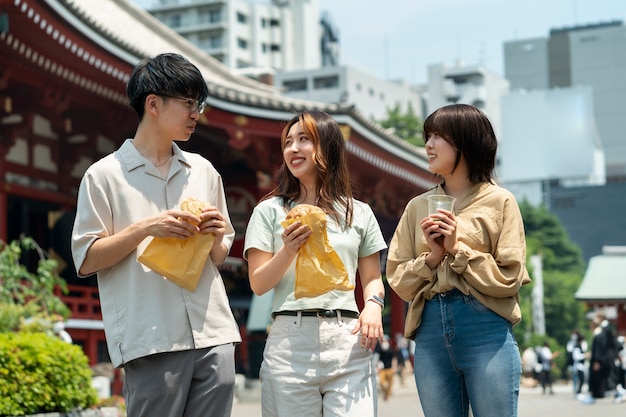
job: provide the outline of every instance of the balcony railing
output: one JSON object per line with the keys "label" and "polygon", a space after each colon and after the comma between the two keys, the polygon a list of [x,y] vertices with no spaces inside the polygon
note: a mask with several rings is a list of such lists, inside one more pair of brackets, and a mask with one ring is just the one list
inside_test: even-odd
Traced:
{"label": "balcony railing", "polygon": [[99,296],[97,287],[73,285],[68,285],[68,294],[62,294],[59,289],[57,292],[57,296],[67,305],[71,312],[71,319],[98,320],[102,320]]}

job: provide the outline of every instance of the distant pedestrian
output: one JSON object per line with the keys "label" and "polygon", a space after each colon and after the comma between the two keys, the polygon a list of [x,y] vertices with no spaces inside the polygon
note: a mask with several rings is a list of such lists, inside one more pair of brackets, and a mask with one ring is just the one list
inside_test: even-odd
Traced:
{"label": "distant pedestrian", "polygon": [[397,359],[396,351],[392,347],[389,340],[389,336],[385,335],[383,342],[375,349],[378,356],[378,383],[383,396],[383,400],[387,401],[391,394],[394,380],[394,375],[396,371]]}
{"label": "distant pedestrian", "polygon": [[537,383],[540,371],[540,369],[538,373],[537,369],[538,364],[537,357],[537,352],[532,346],[528,346],[522,353],[522,366],[523,378],[522,383],[524,386],[533,387],[537,386]]}
{"label": "distant pedestrian", "polygon": [[404,375],[407,368],[412,372],[412,369],[409,351],[409,342],[401,333],[397,333],[395,338],[396,346],[395,350],[397,359],[397,368],[396,372],[399,378],[401,386],[405,385],[404,384]]}
{"label": "distant pedestrian", "polygon": [[565,365],[571,376],[574,393],[580,394],[582,386],[584,383],[584,371],[586,355],[588,351],[588,345],[585,339],[578,330],[574,330],[571,335],[570,340],[567,342],[566,347],[567,360]]}
{"label": "distant pedestrian", "polygon": [[594,319],[595,328],[591,346],[591,351],[589,375],[589,389],[593,398],[604,398],[606,392],[609,388],[609,378],[614,368],[614,364],[617,356],[617,342],[609,323],[603,314],[599,313]]}
{"label": "distant pedestrian", "polygon": [[576,340],[571,352],[572,358],[572,379],[575,394],[581,394],[583,386],[585,382],[585,363],[587,356],[586,342],[581,334],[577,331],[576,336]]}
{"label": "distant pedestrian", "polygon": [[558,352],[552,352],[547,341],[543,345],[539,351],[538,355],[539,361],[541,364],[542,368],[540,376],[540,381],[542,389],[543,394],[549,393],[550,394],[554,394],[553,387],[552,374],[553,360],[558,356]]}

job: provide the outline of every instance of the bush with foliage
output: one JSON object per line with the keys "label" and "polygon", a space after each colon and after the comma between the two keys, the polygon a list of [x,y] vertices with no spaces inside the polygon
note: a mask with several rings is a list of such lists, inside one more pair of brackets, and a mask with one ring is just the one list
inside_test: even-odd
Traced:
{"label": "bush with foliage", "polygon": [[0,333],[0,415],[19,416],[47,412],[67,413],[73,410],[89,408],[98,402],[97,392],[91,385],[92,374],[88,364],[88,359],[79,346],[70,344],[48,334],[23,332],[21,333]]}
{"label": "bush with foliage", "polygon": [[[56,294],[56,288],[67,292],[67,286],[65,282],[57,273],[57,261],[49,258],[45,252],[31,237],[23,237],[8,243],[0,242],[0,331],[5,332],[18,330],[24,319],[37,317],[50,321],[48,317],[57,316],[63,319],[69,317],[70,312],[68,308]],[[36,262],[26,262],[32,258],[36,258]]]}
{"label": "bush with foliage", "polygon": [[9,243],[0,242],[0,416],[18,416],[38,413],[59,412],[64,413],[93,406],[98,400],[97,392],[91,385],[92,372],[87,359],[80,346],[69,344],[53,335],[52,328],[55,322],[63,322],[70,314],[69,309],[57,295],[57,290],[67,291],[66,283],[57,273],[57,262],[49,258],[46,253],[32,238],[23,237]]}

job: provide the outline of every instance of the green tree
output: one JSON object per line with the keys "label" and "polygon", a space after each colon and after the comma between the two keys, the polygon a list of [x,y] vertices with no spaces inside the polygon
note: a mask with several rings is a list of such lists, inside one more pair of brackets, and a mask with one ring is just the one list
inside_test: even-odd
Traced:
{"label": "green tree", "polygon": [[424,147],[422,135],[422,123],[420,119],[415,113],[412,105],[409,101],[406,113],[403,113],[400,104],[397,102],[393,109],[387,108],[387,118],[378,122],[386,129],[391,129],[395,135],[416,146]]}
{"label": "green tree", "polygon": [[529,247],[529,253],[541,253],[543,258],[543,266],[544,270],[548,270],[569,271],[583,275],[585,266],[580,248],[570,240],[566,230],[561,224],[558,218],[547,210],[544,206],[534,207],[524,200],[520,205],[520,209],[523,217],[526,235]]}
{"label": "green tree", "polygon": [[[520,205],[525,228],[528,256],[542,254],[543,270],[544,308],[546,332],[549,337],[555,340],[562,346],[566,344],[573,329],[583,329],[587,327],[584,318],[584,304],[575,299],[575,293],[582,282],[585,266],[580,248],[570,240],[566,231],[556,216],[552,214],[543,206],[534,207],[524,200]],[[532,332],[532,300],[531,296],[534,284],[532,283],[520,289],[520,303],[524,320],[515,330],[517,340],[521,341]],[[532,278],[533,271],[529,270]]]}

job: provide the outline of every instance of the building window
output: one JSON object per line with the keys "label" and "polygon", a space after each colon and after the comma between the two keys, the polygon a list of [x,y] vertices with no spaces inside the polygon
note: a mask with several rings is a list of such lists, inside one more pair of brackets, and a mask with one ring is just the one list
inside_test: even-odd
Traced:
{"label": "building window", "polygon": [[576,207],[576,201],[575,197],[571,196],[558,196],[554,198],[553,202],[553,206],[554,208],[565,209],[571,209]]}
{"label": "building window", "polygon": [[287,88],[288,91],[306,91],[308,87],[307,86],[307,80],[305,79],[299,79],[295,80],[283,81],[283,86]]}
{"label": "building window", "polygon": [[199,40],[199,46],[204,50],[216,49],[222,47],[222,35],[215,35],[201,36]]}
{"label": "building window", "polygon": [[209,22],[212,23],[217,23],[221,21],[221,11],[218,9],[214,9],[216,10],[211,10],[209,13]]}
{"label": "building window", "polygon": [[356,84],[356,89],[357,91],[361,91],[362,89],[362,85],[359,83]]}
{"label": "building window", "polygon": [[251,66],[249,62],[241,60],[237,60],[236,64],[237,68],[247,68]]}
{"label": "building window", "polygon": [[383,100],[385,99],[385,94],[384,93],[380,93],[380,99]]}
{"label": "building window", "polygon": [[373,88],[369,88],[368,93],[369,91],[369,95],[373,97],[374,95],[375,97],[375,93]]}
{"label": "building window", "polygon": [[222,36],[220,35],[211,35],[209,39],[209,44],[211,48],[221,48],[222,46]]}
{"label": "building window", "polygon": [[485,103],[483,100],[477,99],[479,100],[474,100],[473,104],[472,102],[471,104],[475,107],[479,109],[484,110],[485,108]]}
{"label": "building window", "polygon": [[264,28],[267,26],[267,20],[265,18],[261,18],[261,27]]}
{"label": "building window", "polygon": [[238,22],[243,24],[247,23],[247,16],[244,14],[240,12],[237,12],[237,20]]}
{"label": "building window", "polygon": [[271,27],[279,27],[280,25],[280,23],[278,19],[272,18],[269,23]]}
{"label": "building window", "polygon": [[273,52],[279,52],[280,50],[280,45],[275,44],[271,44],[270,49]]}
{"label": "building window", "polygon": [[238,38],[237,41],[238,47],[242,49],[246,49],[248,48],[248,44],[247,40],[240,38]]}
{"label": "building window", "polygon": [[261,47],[262,48],[262,52],[265,53],[266,53],[268,48],[267,49],[267,44],[263,43]]}
{"label": "building window", "polygon": [[599,37],[591,35],[593,36],[585,36],[580,38],[580,42],[582,43],[586,43],[597,42]]}
{"label": "building window", "polygon": [[317,89],[321,89],[334,88],[338,87],[339,82],[338,81],[338,76],[334,75],[336,76],[331,76],[315,78],[314,81],[314,88]]}
{"label": "building window", "polygon": [[179,14],[175,14],[170,16],[169,15],[168,22],[169,22],[168,25],[169,26],[173,28],[180,27],[181,25],[181,15]]}

